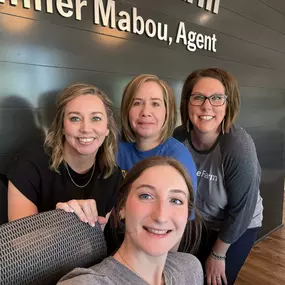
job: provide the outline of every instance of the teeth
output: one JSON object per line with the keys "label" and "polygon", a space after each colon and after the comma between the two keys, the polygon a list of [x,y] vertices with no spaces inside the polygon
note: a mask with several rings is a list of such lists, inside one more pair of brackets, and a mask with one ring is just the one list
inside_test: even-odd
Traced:
{"label": "teeth", "polygon": [[214,117],[212,116],[200,116],[200,119],[206,120],[210,120]]}
{"label": "teeth", "polygon": [[166,234],[168,230],[159,230],[148,228],[147,229],[148,231],[153,233],[156,234],[161,235]]}
{"label": "teeth", "polygon": [[88,142],[90,142],[94,140],[94,138],[79,138],[79,141],[87,143]]}

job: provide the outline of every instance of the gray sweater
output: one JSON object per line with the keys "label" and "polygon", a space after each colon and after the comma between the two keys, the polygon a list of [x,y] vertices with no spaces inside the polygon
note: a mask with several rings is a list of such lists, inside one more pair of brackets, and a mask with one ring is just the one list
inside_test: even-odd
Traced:
{"label": "gray sweater", "polygon": [[[59,281],[58,285],[123,285],[147,285],[147,283],[132,271],[120,263],[112,257],[108,257],[99,264],[93,266],[88,269],[80,268],[75,269],[65,276]],[[166,262],[164,270],[165,282],[166,285],[203,285],[203,271],[200,263],[197,258],[190,254],[184,253],[176,253],[169,253]]]}
{"label": "gray sweater", "polygon": [[263,207],[259,188],[261,172],[254,143],[250,135],[241,127],[232,125],[228,134],[220,135],[215,144],[207,151],[197,151],[192,144],[190,134],[182,126],[177,128],[174,133],[174,137],[180,141],[188,148],[191,153],[197,168],[198,189],[197,194],[197,205],[209,229],[220,230],[219,238],[226,243],[232,244],[249,228],[261,227]]}

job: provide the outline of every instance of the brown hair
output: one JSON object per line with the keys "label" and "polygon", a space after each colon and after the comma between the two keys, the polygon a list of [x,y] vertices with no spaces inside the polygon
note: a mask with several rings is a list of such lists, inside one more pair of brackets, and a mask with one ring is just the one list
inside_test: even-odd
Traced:
{"label": "brown hair", "polygon": [[189,95],[190,96],[195,85],[201,78],[207,77],[216,79],[220,81],[223,85],[225,89],[225,95],[227,95],[226,108],[226,113],[224,121],[224,128],[225,132],[228,132],[231,125],[234,121],[239,111],[240,107],[240,94],[237,81],[234,76],[230,73],[222,69],[218,68],[210,68],[204,69],[197,70],[193,72],[189,75],[185,81],[183,88],[181,98],[180,109],[182,124],[186,129],[189,122],[190,130],[193,126],[189,119],[188,108]]}
{"label": "brown hair", "polygon": [[183,237],[181,243],[184,247],[179,250],[192,253],[196,252],[199,246],[201,238],[202,226],[200,215],[195,207],[194,202],[194,193],[192,184],[191,179],[188,173],[182,165],[175,158],[156,156],[154,156],[143,160],[136,164],[127,174],[125,178],[122,183],[118,192],[117,205],[114,213],[112,217],[114,225],[120,229],[120,218],[119,211],[124,207],[131,188],[133,182],[139,178],[146,169],[156,166],[170,166],[177,170],[185,180],[187,187],[189,191],[189,199],[188,203],[189,213],[195,212],[195,220],[188,220],[186,226]]}
{"label": "brown hair", "polygon": [[93,85],[85,84],[74,84],[64,89],[60,94],[57,100],[56,109],[56,114],[49,131],[46,137],[44,145],[47,152],[51,155],[50,164],[50,169],[58,173],[60,173],[58,169],[64,158],[63,155],[64,136],[63,131],[63,126],[65,106],[72,100],[82,95],[93,95],[99,97],[102,102],[103,102],[107,115],[109,134],[105,139],[103,143],[100,147],[97,153],[97,160],[103,175],[105,178],[111,175],[115,166],[116,166],[115,154],[117,150],[117,130],[113,114],[113,105],[110,99],[99,89]]}
{"label": "brown hair", "polygon": [[136,140],[135,135],[130,125],[129,120],[129,112],[132,106],[136,93],[142,84],[146,82],[151,81],[155,82],[162,88],[164,97],[164,101],[166,108],[166,116],[164,124],[161,130],[160,138],[162,142],[163,142],[171,136],[174,130],[176,124],[177,114],[175,98],[173,90],[166,82],[158,78],[157,76],[149,74],[142,74],[132,79],[125,88],[124,91],[121,106],[121,110],[120,114],[121,116],[122,136],[122,140],[129,142],[135,142]]}

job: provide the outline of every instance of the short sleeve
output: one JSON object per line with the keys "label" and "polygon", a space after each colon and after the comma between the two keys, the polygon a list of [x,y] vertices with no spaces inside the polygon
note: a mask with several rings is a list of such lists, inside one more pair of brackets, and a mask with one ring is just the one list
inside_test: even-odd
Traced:
{"label": "short sleeve", "polygon": [[189,174],[191,178],[195,195],[196,197],[197,185],[196,166],[193,159],[191,154],[184,145],[180,144],[175,153],[175,158],[185,167]]}
{"label": "short sleeve", "polygon": [[[197,191],[197,185],[196,166],[189,150],[180,142],[173,138],[173,143],[171,153],[169,155],[179,161],[185,168],[189,174],[192,182],[194,195],[194,203],[196,203]],[[189,219],[194,221],[195,216],[195,212],[193,211],[190,215]]]}
{"label": "short sleeve", "polygon": [[19,191],[33,203],[38,207],[40,198],[40,194],[39,192],[41,181],[39,170],[37,166],[29,159],[28,154],[24,155],[17,155],[13,160],[10,165],[7,173],[7,177]]}
{"label": "short sleeve", "polygon": [[177,140],[173,138],[172,139],[172,143],[171,152],[172,153],[168,154],[180,162],[185,168],[188,172],[192,180],[193,187],[195,196],[196,198],[197,186],[196,166],[194,162],[194,161],[190,152],[182,143]]}

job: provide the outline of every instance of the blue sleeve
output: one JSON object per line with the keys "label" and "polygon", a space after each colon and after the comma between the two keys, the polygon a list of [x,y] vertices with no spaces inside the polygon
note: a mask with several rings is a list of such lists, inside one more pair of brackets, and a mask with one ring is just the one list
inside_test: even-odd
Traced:
{"label": "blue sleeve", "polygon": [[[197,172],[195,164],[191,154],[187,148],[181,143],[177,141],[177,146],[176,144],[173,152],[171,156],[179,161],[186,169],[190,175],[192,182],[194,194],[194,203],[196,203],[197,191],[197,179],[196,172]],[[194,212],[192,212],[189,218],[190,220],[194,220],[195,216]]]}
{"label": "blue sleeve", "polygon": [[196,197],[197,187],[197,178],[196,174],[197,170],[196,171],[196,166],[193,159],[191,153],[183,146],[185,145],[181,145],[181,148],[179,152],[175,157],[186,169],[190,175],[190,176],[192,180],[193,188],[195,193],[195,197]]}

